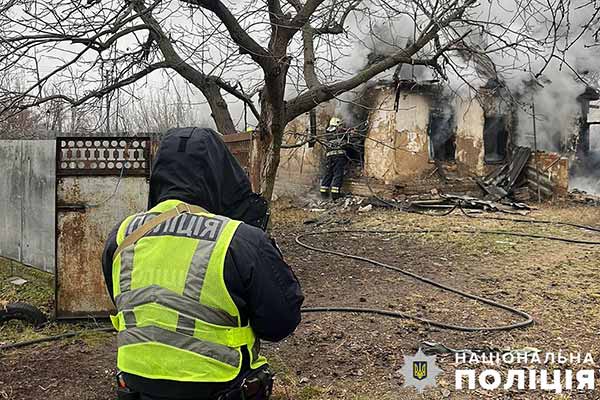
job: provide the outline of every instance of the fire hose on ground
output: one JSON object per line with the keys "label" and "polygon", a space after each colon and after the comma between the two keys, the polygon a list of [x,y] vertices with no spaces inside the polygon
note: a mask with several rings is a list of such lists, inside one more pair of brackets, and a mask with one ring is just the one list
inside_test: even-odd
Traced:
{"label": "fire hose on ground", "polygon": [[[512,324],[497,326],[487,326],[475,327],[450,324],[419,317],[404,313],[372,308],[342,307],[334,306],[302,308],[302,312],[308,313],[315,312],[338,312],[374,314],[403,319],[410,319],[426,325],[444,329],[467,332],[483,332],[504,331],[531,326],[534,322],[532,317],[528,313],[481,296],[475,295],[435,281],[400,268],[369,258],[322,248],[308,244],[302,240],[310,236],[316,236],[330,234],[358,233],[363,234],[414,234],[449,233],[504,235],[556,241],[573,244],[594,245],[600,245],[600,241],[591,241],[509,231],[457,229],[415,229],[411,230],[333,230],[302,234],[296,237],[296,243],[309,250],[325,254],[329,254],[364,262],[399,273],[442,290],[485,304],[493,308],[504,310],[513,315],[523,318],[523,321]],[[588,227],[584,227],[598,232],[598,228]],[[563,225],[573,225],[566,223],[559,223]],[[527,220],[533,223],[538,222],[533,220]],[[548,220],[541,223],[549,223]]]}
{"label": "fire hose on ground", "polygon": [[[479,326],[479,327],[455,325],[419,317],[405,313],[380,309],[370,308],[332,306],[307,307],[301,309],[302,313],[357,313],[378,315],[401,319],[409,319],[426,325],[443,329],[466,332],[494,332],[511,330],[531,326],[534,322],[533,318],[527,313],[518,309],[481,296],[475,295],[400,268],[369,258],[322,248],[303,242],[304,238],[330,234],[420,234],[443,233],[500,235],[549,240],[572,244],[587,245],[600,245],[600,241],[593,241],[502,230],[450,229],[423,229],[401,230],[332,230],[306,233],[296,236],[295,240],[298,245],[309,250],[324,254],[329,254],[364,262],[405,275],[417,281],[460,296],[507,312],[524,320],[516,323],[498,326]],[[0,351],[78,336],[90,332],[113,332],[113,327],[102,327],[93,329],[67,333],[20,342],[0,345]],[[556,221],[517,219],[496,217],[495,219],[519,222],[550,224],[569,226],[600,232],[600,228]]]}

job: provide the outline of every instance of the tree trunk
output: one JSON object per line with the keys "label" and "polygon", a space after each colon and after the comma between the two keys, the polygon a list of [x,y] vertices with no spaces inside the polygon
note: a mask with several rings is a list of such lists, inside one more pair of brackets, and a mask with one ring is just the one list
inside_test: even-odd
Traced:
{"label": "tree trunk", "polygon": [[273,123],[274,114],[272,108],[263,108],[261,110],[261,127],[257,135],[252,142],[251,163],[251,167],[252,174],[251,179],[255,191],[260,192],[267,201],[271,200],[273,193],[277,171],[280,160],[280,150],[283,134],[284,126],[278,123]]}
{"label": "tree trunk", "polygon": [[271,200],[273,193],[277,171],[280,160],[280,152],[286,121],[286,111],[284,98],[287,72],[289,65],[289,58],[282,57],[281,62],[275,65],[269,70],[265,72],[265,86],[261,92],[260,101],[261,107],[258,134],[253,141],[251,165],[253,174],[252,179],[254,190],[260,192],[267,201]]}
{"label": "tree trunk", "polygon": [[211,110],[211,115],[215,123],[217,131],[224,135],[237,133],[237,131],[234,124],[226,102],[221,93],[221,89],[215,82],[210,79],[206,79],[203,86],[198,86],[207,100]]}

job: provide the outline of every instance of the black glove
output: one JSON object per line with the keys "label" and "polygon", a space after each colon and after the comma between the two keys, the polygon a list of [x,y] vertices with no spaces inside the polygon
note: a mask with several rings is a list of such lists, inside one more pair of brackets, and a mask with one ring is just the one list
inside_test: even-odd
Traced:
{"label": "black glove", "polygon": [[259,194],[253,192],[248,200],[249,205],[243,217],[243,222],[254,226],[266,231],[269,221],[270,213],[267,201]]}

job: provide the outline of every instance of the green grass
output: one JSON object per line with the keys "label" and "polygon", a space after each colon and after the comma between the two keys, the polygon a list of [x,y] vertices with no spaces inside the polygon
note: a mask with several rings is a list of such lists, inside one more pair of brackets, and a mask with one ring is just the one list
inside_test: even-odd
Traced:
{"label": "green grass", "polygon": [[324,389],[318,387],[310,386],[305,386],[300,389],[300,390],[297,396],[297,400],[310,400],[319,399],[323,393]]}
{"label": "green grass", "polygon": [[[4,303],[25,302],[38,308],[50,319],[54,316],[54,276],[20,264],[11,260],[0,258],[0,308]],[[0,344],[17,342],[51,336],[73,331],[83,331],[97,326],[89,323],[66,323],[50,322],[44,326],[37,329],[25,322],[13,320],[0,325]],[[95,346],[104,342],[109,335],[100,333],[86,333],[68,341],[81,340],[91,346]],[[28,281],[25,285],[17,286],[7,281],[14,276],[18,276]]]}
{"label": "green grass", "polygon": [[[52,274],[45,273],[10,260],[0,258],[0,302],[25,302],[33,305],[37,307],[43,312],[47,314],[53,312],[53,303],[54,297],[53,282],[54,278]],[[15,276],[20,277],[28,281],[25,285],[17,286],[7,281],[8,279]]]}

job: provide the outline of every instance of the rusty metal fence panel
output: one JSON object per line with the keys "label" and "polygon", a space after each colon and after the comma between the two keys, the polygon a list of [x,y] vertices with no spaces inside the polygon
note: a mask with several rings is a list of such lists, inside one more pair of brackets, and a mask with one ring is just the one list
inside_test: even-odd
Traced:
{"label": "rusty metal fence panel", "polygon": [[150,151],[149,138],[120,138],[110,137],[78,138],[71,137],[57,139],[60,145],[57,149],[57,176],[109,176],[120,175],[125,172],[127,176],[148,176],[150,168]]}
{"label": "rusty metal fence panel", "polygon": [[236,158],[242,167],[248,172],[250,167],[250,157],[252,138],[250,134],[246,133],[239,133],[237,134],[232,134],[223,136],[224,141],[232,153]]}
{"label": "rusty metal fence panel", "polygon": [[147,205],[148,179],[150,167],[150,138],[69,138],[57,138],[56,228],[56,318],[104,317],[114,309],[106,290],[101,265],[101,259],[104,243],[111,229],[127,216],[145,209]]}

